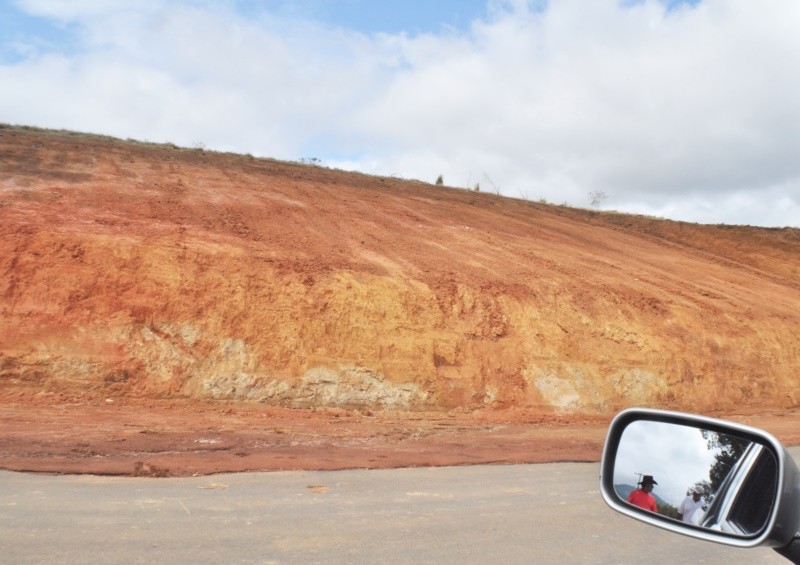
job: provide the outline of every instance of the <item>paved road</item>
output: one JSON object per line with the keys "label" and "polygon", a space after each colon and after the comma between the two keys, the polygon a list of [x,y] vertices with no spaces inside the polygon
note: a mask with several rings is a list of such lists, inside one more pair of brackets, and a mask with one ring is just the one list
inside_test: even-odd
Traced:
{"label": "paved road", "polygon": [[322,472],[287,472],[221,475],[183,479],[157,479],[35,475],[0,472],[0,563],[337,563],[670,563],[682,562],[725,563],[787,563],[769,549],[738,550],[670,534],[623,517],[604,506],[598,491],[598,464],[561,464]]}

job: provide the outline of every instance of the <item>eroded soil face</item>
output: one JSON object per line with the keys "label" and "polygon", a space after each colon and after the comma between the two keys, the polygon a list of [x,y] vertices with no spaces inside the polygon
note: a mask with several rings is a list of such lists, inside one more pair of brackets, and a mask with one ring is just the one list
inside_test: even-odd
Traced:
{"label": "eroded soil face", "polygon": [[[148,402],[142,403],[101,402],[97,403],[0,403],[0,468],[28,472],[81,473],[164,477],[247,471],[318,470],[483,464],[539,463],[565,461],[599,461],[609,419],[604,416],[555,416],[514,410],[465,413],[375,413],[339,410],[303,410],[225,403]],[[800,444],[800,412],[795,411],[781,414],[760,413],[728,416],[733,420],[764,428],[787,444]]]}
{"label": "eroded soil face", "polygon": [[791,442],[800,393],[796,377],[800,351],[800,230],[698,225],[563,207],[391,178],[381,178],[292,163],[76,134],[0,126],[0,467],[22,470],[169,475],[251,470],[597,460],[606,426],[615,411],[633,405],[742,417]]}

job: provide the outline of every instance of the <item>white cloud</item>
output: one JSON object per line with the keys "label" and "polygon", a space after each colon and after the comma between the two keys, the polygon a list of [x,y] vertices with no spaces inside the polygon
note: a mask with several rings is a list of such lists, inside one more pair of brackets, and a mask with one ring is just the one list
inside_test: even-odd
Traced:
{"label": "white cloud", "polygon": [[34,14],[53,18],[79,36],[78,47],[68,53],[41,52],[0,68],[0,82],[15,86],[0,90],[1,121],[74,129],[190,145],[201,141],[210,147],[284,158],[317,156],[329,164],[432,181],[441,173],[448,184],[500,186],[504,194],[587,206],[589,191],[605,191],[607,207],[691,221],[800,226],[800,104],[800,76],[794,70],[800,58],[800,4],[794,0],[708,0],[667,10],[661,2],[648,0],[626,7],[616,0],[552,0],[544,10],[523,1],[490,3],[489,20],[475,20],[467,33],[449,29],[437,34],[366,35],[314,22],[284,19],[265,12],[236,13],[234,3],[176,2],[116,2],[29,0],[20,4]]}

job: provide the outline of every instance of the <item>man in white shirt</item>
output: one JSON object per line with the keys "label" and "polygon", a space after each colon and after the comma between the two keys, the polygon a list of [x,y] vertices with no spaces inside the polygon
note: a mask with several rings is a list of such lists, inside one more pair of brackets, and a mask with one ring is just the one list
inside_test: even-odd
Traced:
{"label": "man in white shirt", "polygon": [[677,518],[686,523],[692,523],[692,517],[698,509],[702,507],[702,495],[699,490],[695,489],[682,501],[678,508]]}

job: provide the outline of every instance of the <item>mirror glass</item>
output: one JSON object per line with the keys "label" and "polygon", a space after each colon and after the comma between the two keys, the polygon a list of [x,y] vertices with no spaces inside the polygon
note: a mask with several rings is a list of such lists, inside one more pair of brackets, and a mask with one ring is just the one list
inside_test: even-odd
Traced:
{"label": "mirror glass", "polygon": [[778,472],[776,458],[769,447],[742,437],[667,422],[638,420],[632,422],[624,429],[619,442],[614,468],[613,481],[616,494],[623,501],[668,519],[737,536],[757,535],[767,524],[775,501]]}

